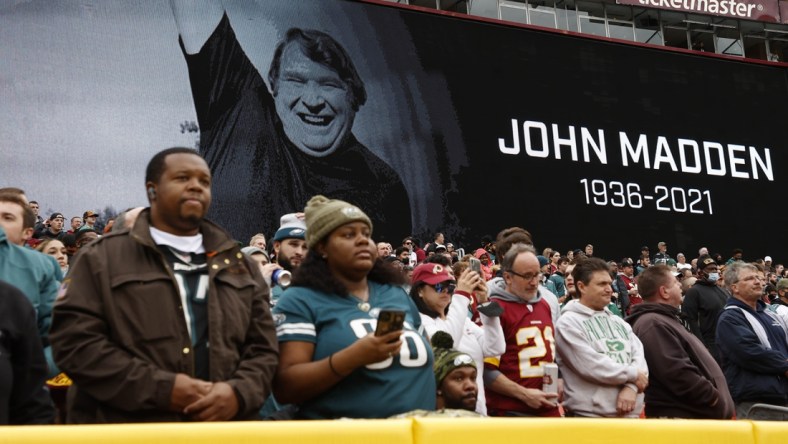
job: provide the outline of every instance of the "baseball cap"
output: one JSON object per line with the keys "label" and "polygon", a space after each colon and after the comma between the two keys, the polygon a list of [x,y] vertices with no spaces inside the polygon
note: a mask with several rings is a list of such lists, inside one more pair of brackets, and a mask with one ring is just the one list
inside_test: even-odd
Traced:
{"label": "baseball cap", "polygon": [[412,284],[415,285],[422,282],[432,285],[447,281],[454,281],[455,279],[449,268],[439,264],[431,263],[426,263],[418,266],[414,269],[412,276]]}
{"label": "baseball cap", "polygon": [[772,260],[771,256],[765,256],[764,261],[765,262],[771,262]]}
{"label": "baseball cap", "polygon": [[716,265],[716,261],[708,255],[704,255],[699,258],[698,263],[698,267],[701,269],[705,268],[708,266],[712,265]]}
{"label": "baseball cap", "polygon": [[441,244],[436,244],[434,248],[434,251],[437,252],[440,250],[445,251],[447,250],[446,246],[445,246]]}
{"label": "baseball cap", "polygon": [[53,220],[59,217],[60,218],[65,219],[65,218],[62,213],[56,212],[50,216],[49,220]]}
{"label": "baseball cap", "polygon": [[285,215],[280,218],[280,227],[276,232],[273,238],[274,241],[280,241],[289,238],[304,239],[306,232],[306,223],[298,217],[296,213],[291,213]]}
{"label": "baseball cap", "polygon": [[541,255],[537,255],[537,260],[538,258],[540,268],[548,264],[549,262],[547,258],[545,256]]}
{"label": "baseball cap", "polygon": [[91,210],[88,210],[83,213],[83,219],[87,218],[88,217],[97,216],[99,215],[95,212]]}

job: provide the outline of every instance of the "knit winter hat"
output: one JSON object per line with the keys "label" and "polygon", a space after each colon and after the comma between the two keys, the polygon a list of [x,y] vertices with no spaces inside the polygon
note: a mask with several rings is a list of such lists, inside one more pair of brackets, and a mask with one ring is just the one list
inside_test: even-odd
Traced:
{"label": "knit winter hat", "polygon": [[476,368],[475,361],[468,354],[452,349],[453,345],[453,341],[451,337],[448,333],[441,331],[437,331],[433,336],[431,342],[433,347],[434,357],[434,368],[436,386],[440,387],[441,383],[450,372],[459,367],[468,366]]}
{"label": "knit winter hat", "polygon": [[358,221],[366,223],[372,230],[373,226],[369,218],[362,210],[355,206],[344,201],[331,199],[321,195],[316,195],[309,200],[304,211],[307,230],[306,237],[307,247],[311,249],[324,238],[337,228],[348,223]]}

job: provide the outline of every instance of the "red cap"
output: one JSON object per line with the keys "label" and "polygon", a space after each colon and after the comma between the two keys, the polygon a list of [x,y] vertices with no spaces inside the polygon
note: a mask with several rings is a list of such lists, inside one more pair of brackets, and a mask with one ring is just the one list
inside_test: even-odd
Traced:
{"label": "red cap", "polygon": [[412,285],[422,282],[432,285],[447,281],[456,281],[452,273],[451,269],[439,264],[433,263],[427,263],[417,266],[414,270],[412,276]]}

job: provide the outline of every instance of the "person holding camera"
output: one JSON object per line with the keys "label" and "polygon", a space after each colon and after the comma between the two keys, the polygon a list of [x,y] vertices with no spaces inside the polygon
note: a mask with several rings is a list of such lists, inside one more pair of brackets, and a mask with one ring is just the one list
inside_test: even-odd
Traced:
{"label": "person holding camera", "polygon": [[346,202],[318,195],[310,199],[305,209],[307,255],[295,271],[292,284],[282,295],[274,309],[280,350],[280,364],[277,372],[274,393],[279,402],[299,405],[297,417],[306,419],[359,418],[383,418],[417,409],[435,410],[436,393],[431,346],[423,335],[418,310],[402,288],[402,274],[378,258],[369,217],[359,208]]}
{"label": "person holding camera", "polygon": [[[487,414],[483,377],[485,357],[497,357],[505,352],[506,344],[500,321],[500,307],[496,302],[493,306],[488,305],[487,287],[484,280],[479,273],[470,269],[464,270],[456,281],[450,268],[437,263],[425,263],[416,267],[413,272],[410,295],[419,310],[421,319],[428,335],[432,338],[439,331],[449,333],[458,351],[469,355],[475,361],[476,373],[475,379],[478,390],[475,411],[483,415]],[[482,326],[476,325],[468,315],[470,307],[477,307],[477,303],[481,305],[479,309]]]}

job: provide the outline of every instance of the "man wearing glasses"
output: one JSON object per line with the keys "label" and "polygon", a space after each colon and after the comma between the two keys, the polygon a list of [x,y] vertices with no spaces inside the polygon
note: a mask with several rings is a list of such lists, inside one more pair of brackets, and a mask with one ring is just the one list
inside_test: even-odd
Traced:
{"label": "man wearing glasses", "polygon": [[[786,338],[788,326],[785,321],[770,310],[762,300],[764,281],[755,265],[737,261],[730,264],[724,272],[724,280],[731,295],[717,321],[716,340],[722,360],[722,366],[735,406],[737,419],[769,420],[788,421],[788,413],[784,413],[788,405],[788,342]],[[779,408],[751,408],[756,404],[768,404]]]}
{"label": "man wearing glasses", "polygon": [[506,350],[500,357],[485,360],[485,385],[487,389],[488,415],[493,416],[561,416],[557,404],[558,393],[549,393],[542,390],[545,373],[544,364],[554,364],[555,354],[553,312],[545,297],[546,290],[540,286],[541,273],[536,251],[532,246],[518,243],[513,245],[505,254],[502,262],[503,278],[491,281],[490,297],[505,309],[500,319],[506,342]]}

